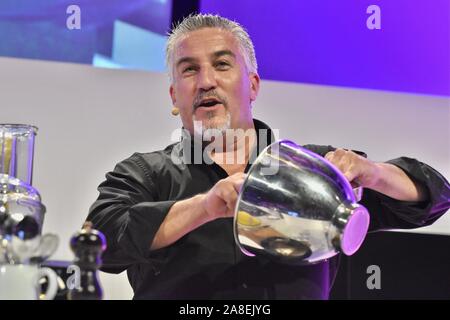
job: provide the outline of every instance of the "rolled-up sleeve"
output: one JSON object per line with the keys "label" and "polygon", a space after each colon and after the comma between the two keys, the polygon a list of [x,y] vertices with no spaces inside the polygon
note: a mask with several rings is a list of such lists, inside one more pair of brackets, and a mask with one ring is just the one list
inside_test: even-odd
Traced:
{"label": "rolled-up sleeve", "polygon": [[138,156],[134,155],[128,159],[118,164],[113,171],[106,174],[106,180],[98,186],[99,196],[90,209],[87,220],[92,222],[94,228],[100,231],[105,235],[107,242],[107,248],[102,257],[103,261],[102,271],[119,273],[136,263],[148,263],[154,265],[160,264],[163,258],[157,251],[151,252],[150,247],[159,228],[175,201],[158,201],[158,194],[153,176],[149,169],[140,160]]}
{"label": "rolled-up sleeve", "polygon": [[415,159],[404,157],[400,157],[386,162],[396,166],[403,170],[413,181],[422,185],[428,194],[427,200],[422,202],[410,202],[397,200],[390,197],[369,189],[365,189],[361,202],[369,211],[371,215],[370,231],[374,231],[388,229],[411,229],[430,225],[443,215],[450,207],[450,186],[447,180],[438,172],[430,166]]}

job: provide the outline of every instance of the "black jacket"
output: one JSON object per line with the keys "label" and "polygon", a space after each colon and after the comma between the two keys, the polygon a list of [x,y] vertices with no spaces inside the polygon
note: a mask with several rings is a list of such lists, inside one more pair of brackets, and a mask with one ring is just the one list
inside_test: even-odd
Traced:
{"label": "black jacket", "polygon": [[[337,257],[316,265],[299,267],[278,264],[263,257],[250,258],[242,254],[234,243],[232,219],[219,219],[203,225],[186,235],[170,246],[150,252],[150,246],[158,229],[174,202],[208,191],[219,180],[227,177],[227,173],[217,164],[174,164],[170,158],[174,155],[180,159],[186,156],[185,150],[189,147],[183,141],[169,146],[164,150],[142,154],[137,153],[117,165],[113,172],[107,173],[106,179],[99,187],[99,197],[92,206],[87,220],[93,221],[94,227],[105,234],[108,247],[103,256],[103,271],[118,273],[126,270],[137,299],[326,299],[336,271]],[[388,161],[403,169],[410,177],[426,186],[430,200],[422,203],[402,202],[368,189],[364,190],[361,202],[371,213],[370,230],[398,228],[414,228],[431,224],[449,208],[450,188],[445,178],[429,166],[414,159],[404,157]],[[305,145],[306,148],[323,156],[336,148],[329,146]],[[264,123],[255,120],[255,128],[270,130]],[[258,138],[258,146],[262,143]]]}

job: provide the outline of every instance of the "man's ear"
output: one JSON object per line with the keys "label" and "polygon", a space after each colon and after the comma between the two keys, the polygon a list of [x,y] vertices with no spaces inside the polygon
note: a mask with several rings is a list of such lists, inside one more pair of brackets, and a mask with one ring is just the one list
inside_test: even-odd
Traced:
{"label": "man's ear", "polygon": [[260,78],[258,74],[254,73],[250,73],[249,77],[250,79],[250,86],[251,84],[250,91],[250,101],[252,102],[256,100],[259,91],[260,83]]}
{"label": "man's ear", "polygon": [[172,105],[176,105],[175,90],[172,84],[171,86],[170,84],[169,93],[172,101]]}

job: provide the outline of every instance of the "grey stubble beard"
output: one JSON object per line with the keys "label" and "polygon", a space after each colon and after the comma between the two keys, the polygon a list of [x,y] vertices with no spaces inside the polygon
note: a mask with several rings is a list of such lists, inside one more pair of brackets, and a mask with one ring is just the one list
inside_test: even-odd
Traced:
{"label": "grey stubble beard", "polygon": [[[202,137],[202,139],[206,141],[210,141],[213,136],[217,136],[219,134],[225,136],[228,129],[231,129],[231,116],[230,112],[226,109],[226,118],[225,122],[218,126],[208,121],[206,125],[201,121],[196,120],[196,116],[193,117],[194,123],[194,133],[196,137]],[[211,111],[206,113],[208,120],[212,120],[215,116],[215,111]]]}

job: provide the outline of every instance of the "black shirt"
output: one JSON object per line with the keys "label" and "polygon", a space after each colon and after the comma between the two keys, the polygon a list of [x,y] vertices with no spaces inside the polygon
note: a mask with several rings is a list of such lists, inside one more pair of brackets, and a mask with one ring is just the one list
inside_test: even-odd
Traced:
{"label": "black shirt", "polygon": [[[94,227],[105,234],[108,247],[103,256],[103,271],[117,273],[127,270],[130,283],[134,291],[134,299],[326,299],[336,270],[338,256],[313,266],[293,266],[278,264],[263,257],[249,257],[242,254],[235,244],[233,234],[233,220],[229,218],[218,219],[200,226],[171,245],[151,252],[150,246],[158,229],[174,202],[208,191],[219,180],[227,177],[227,173],[216,163],[186,164],[187,149],[195,147],[193,142],[183,139],[163,150],[144,154],[136,153],[118,164],[113,171],[106,174],[106,179],[99,187],[99,197],[92,206],[87,219],[93,222]],[[402,168],[410,177],[426,186],[429,194],[429,201],[418,203],[398,201],[369,189],[364,190],[361,202],[371,214],[370,230],[397,228],[414,228],[430,224],[440,217],[449,207],[450,189],[448,181],[432,168],[414,159],[404,157],[388,161]],[[304,147],[323,156],[336,148],[329,146],[306,145]],[[260,130],[271,130],[263,123],[255,119],[255,129]],[[174,156],[181,161],[174,163],[170,158]],[[259,151],[263,142],[258,138]],[[271,134],[265,143],[270,144]]]}

